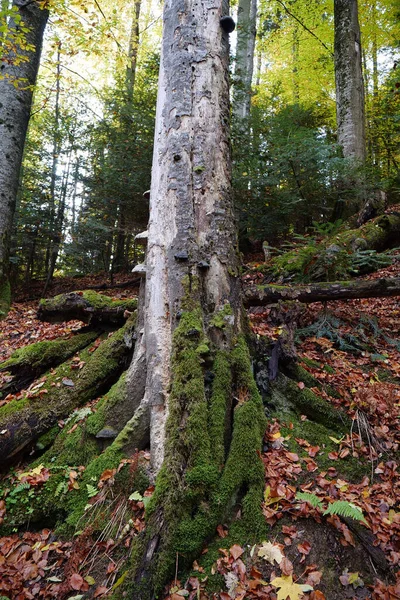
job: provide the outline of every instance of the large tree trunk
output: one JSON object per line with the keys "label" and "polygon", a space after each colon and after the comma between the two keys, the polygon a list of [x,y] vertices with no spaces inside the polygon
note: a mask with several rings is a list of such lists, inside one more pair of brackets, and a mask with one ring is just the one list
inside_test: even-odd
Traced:
{"label": "large tree trunk", "polygon": [[[48,19],[49,12],[40,8],[37,2],[24,2],[20,0],[14,0],[13,5],[17,8],[21,21],[18,26],[13,19],[8,24],[9,37],[15,35],[19,27],[27,27],[26,43],[32,46],[33,50],[29,51],[18,48],[18,63],[15,65],[16,55],[14,49],[7,55],[2,57],[0,87],[0,246],[0,318],[7,314],[10,302],[10,286],[8,277],[9,265],[9,252],[11,230],[15,209],[21,163],[32,102],[33,88],[35,84],[39,65],[44,30]],[[12,85],[16,77],[16,85]]]}
{"label": "large tree trunk", "polygon": [[[206,538],[213,535],[220,520],[228,515],[235,499],[243,502],[243,518],[249,520],[249,536],[259,524],[263,482],[263,468],[258,455],[265,425],[261,400],[253,379],[246,344],[242,337],[242,308],[238,275],[239,268],[231,200],[229,138],[228,36],[220,26],[220,18],[228,13],[228,5],[220,0],[179,2],[168,0],[164,8],[164,31],[160,72],[150,206],[145,295],[142,316],[144,323],[128,378],[128,391],[138,399],[138,377],[146,370],[145,389],[135,417],[148,424],[153,468],[158,473],[156,490],[135,572],[135,599],[154,598],[172,574],[178,551],[181,565],[187,564],[200,551]],[[240,398],[235,408],[234,397]]]}
{"label": "large tree trunk", "polygon": [[342,147],[344,157],[364,162],[366,153],[365,142],[364,89],[362,70],[361,39],[358,18],[358,9],[357,0],[334,0],[334,19],[335,35],[334,48],[336,91],[336,102],[338,141]]}

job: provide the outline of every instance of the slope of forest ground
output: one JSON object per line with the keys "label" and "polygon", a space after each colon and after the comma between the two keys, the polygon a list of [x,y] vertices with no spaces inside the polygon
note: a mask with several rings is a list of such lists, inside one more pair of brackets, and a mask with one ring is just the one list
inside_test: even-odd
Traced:
{"label": "slope of forest ground", "polygon": [[[179,576],[179,554],[176,558],[177,575],[164,594],[169,600],[287,599],[333,600],[345,598],[400,599],[400,480],[398,475],[400,382],[400,326],[398,297],[308,304],[297,317],[295,377],[289,367],[276,381],[268,382],[262,359],[255,366],[268,420],[262,456],[265,467],[265,488],[263,508],[265,527],[261,539],[247,539],[238,522],[220,523],[215,536],[186,577]],[[150,456],[146,451],[136,452],[113,469],[105,468],[100,477],[84,480],[85,465],[67,463],[53,468],[51,461],[41,460],[36,451],[31,460],[15,465],[0,481],[0,521],[5,535],[0,540],[0,597],[8,599],[133,597],[126,586],[133,539],[145,528],[144,509],[154,487],[137,473],[146,473]],[[80,322],[49,324],[36,320],[37,302],[30,300],[15,303],[7,319],[2,322],[0,338],[0,361],[6,360],[14,350],[33,342],[71,335],[82,326]],[[37,518],[36,498],[42,498],[45,489],[52,490],[54,506],[62,495],[71,499],[85,487],[85,511],[76,523],[74,534],[61,527],[67,513],[46,510]],[[275,344],[283,330],[274,317],[274,307],[250,308],[251,326],[261,345]],[[96,410],[96,400],[90,400],[73,422],[60,419],[58,429],[71,437],[90,412]],[[324,512],[339,499],[353,516],[362,511],[363,521]],[[368,278],[400,277],[400,261],[368,276]],[[57,281],[57,293],[86,288],[89,281]],[[33,397],[49,384],[44,376],[28,387]],[[108,289],[105,294],[123,299],[132,295],[132,289]],[[262,275],[253,269],[244,276],[244,283],[262,280]],[[71,374],[84,362],[81,352],[70,361]],[[335,419],[333,411],[322,414],[326,405],[342,410],[343,418]],[[2,406],[16,397],[11,394],[0,400]],[[307,501],[297,493],[313,494]],[[49,482],[58,476],[56,490]],[[1,386],[10,375],[2,373]]]}

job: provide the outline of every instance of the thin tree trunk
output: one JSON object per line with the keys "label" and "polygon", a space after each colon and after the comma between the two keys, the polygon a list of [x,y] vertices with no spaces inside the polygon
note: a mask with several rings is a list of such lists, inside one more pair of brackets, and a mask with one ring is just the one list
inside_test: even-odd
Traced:
{"label": "thin tree trunk", "polygon": [[61,42],[58,42],[56,74],[56,85],[55,108],[52,159],[52,165],[50,185],[50,235],[46,255],[46,262],[45,266],[47,274],[43,295],[45,295],[50,284],[53,276],[60,238],[57,229],[56,202],[56,188],[58,161],[61,148],[60,135],[59,129],[60,123],[60,85],[61,67],[60,69]]}
{"label": "thin tree trunk", "polygon": [[234,114],[239,121],[243,121],[248,120],[250,116],[251,94],[251,87],[253,74],[256,31],[257,0],[239,0],[237,20],[237,40],[235,72],[235,79],[233,109]]}
{"label": "thin tree trunk", "polygon": [[72,150],[73,150],[71,146],[68,156],[67,163],[67,168],[63,175],[63,180],[60,193],[60,197],[54,225],[54,232],[50,260],[49,269],[43,293],[44,296],[47,292],[48,288],[52,281],[59,253],[62,240],[65,212],[66,196],[68,187]]}
{"label": "thin tree trunk", "polygon": [[338,141],[342,147],[344,157],[364,162],[365,158],[364,87],[362,71],[362,55],[357,0],[334,0],[334,17],[335,37],[334,48],[336,91],[336,102]]}
{"label": "thin tree trunk", "polygon": [[[48,11],[40,9],[36,2],[26,3],[19,0],[14,0],[14,4],[22,21],[18,26],[22,25],[28,29],[25,40],[34,48],[30,52],[17,48],[18,56],[27,58],[15,66],[16,55],[13,51],[2,59],[2,78],[0,82],[0,95],[1,99],[0,108],[0,318],[8,312],[10,300],[9,265],[10,236],[15,209],[21,163],[30,114],[33,91],[38,71],[44,31],[49,15]],[[17,26],[15,21],[11,19],[8,24],[11,37],[16,30]],[[19,84],[14,86],[9,78],[16,78]]]}
{"label": "thin tree trunk", "polygon": [[136,73],[137,60],[139,43],[139,20],[141,5],[141,0],[140,1],[135,2],[134,6],[131,29],[129,44],[128,55],[129,62],[126,71],[126,85],[128,100],[132,103],[133,97]]}
{"label": "thin tree trunk", "polygon": [[297,24],[294,24],[294,27],[292,37],[292,70],[293,92],[293,103],[295,104],[300,102],[299,77],[299,69],[298,65],[299,61],[299,32]]}
{"label": "thin tree trunk", "polygon": [[76,223],[76,206],[77,186],[79,177],[80,163],[80,157],[76,157],[75,167],[74,171],[73,180],[73,189],[71,207],[71,224],[70,231],[72,239],[74,240]]}

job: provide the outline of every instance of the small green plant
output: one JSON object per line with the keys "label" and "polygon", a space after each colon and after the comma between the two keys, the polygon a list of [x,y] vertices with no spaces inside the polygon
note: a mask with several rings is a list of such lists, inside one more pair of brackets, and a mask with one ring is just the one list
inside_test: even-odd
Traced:
{"label": "small green plant", "polygon": [[362,510],[354,504],[347,501],[336,501],[332,503],[328,503],[325,508],[323,503],[315,494],[304,492],[299,492],[295,495],[297,499],[310,504],[314,508],[316,508],[322,511],[323,516],[336,515],[352,519],[366,523]]}
{"label": "small green plant", "polygon": [[343,223],[343,219],[339,219],[334,222],[320,223],[316,221],[312,221],[313,228],[316,234],[326,237],[330,237],[338,233],[342,227]]}

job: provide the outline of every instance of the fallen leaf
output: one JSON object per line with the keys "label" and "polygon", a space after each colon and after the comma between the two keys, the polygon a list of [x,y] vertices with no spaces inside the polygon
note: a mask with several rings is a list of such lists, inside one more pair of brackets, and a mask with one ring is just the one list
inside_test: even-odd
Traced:
{"label": "fallen leaf", "polygon": [[275,563],[280,564],[284,557],[278,545],[275,545],[270,542],[263,542],[258,552],[258,556],[262,558],[271,564]]}
{"label": "fallen leaf", "polygon": [[71,588],[77,591],[79,591],[81,588],[84,582],[83,578],[77,573],[74,573],[69,579],[69,583]]}
{"label": "fallen leaf", "polygon": [[244,551],[239,545],[235,544],[229,549],[230,553],[235,560],[237,560],[244,552]]}
{"label": "fallen leaf", "polygon": [[284,576],[276,578],[271,581],[271,585],[278,588],[277,595],[277,600],[287,600],[288,596],[292,600],[299,600],[302,595],[307,591],[312,591],[312,587],[307,585],[301,585],[294,583],[291,575],[289,576]]}

